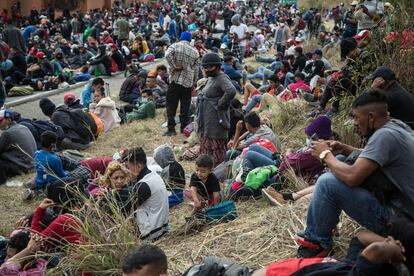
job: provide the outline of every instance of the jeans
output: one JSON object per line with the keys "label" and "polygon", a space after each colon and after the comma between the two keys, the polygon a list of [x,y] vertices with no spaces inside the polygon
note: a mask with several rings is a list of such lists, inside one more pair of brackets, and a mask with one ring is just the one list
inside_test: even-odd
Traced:
{"label": "jeans", "polygon": [[241,59],[240,57],[239,61],[241,64],[243,60],[246,53],[246,47],[244,46],[239,46],[241,55]]}
{"label": "jeans", "polygon": [[260,65],[259,68],[258,68],[256,73],[251,74],[247,74],[247,79],[262,79],[264,76],[264,70],[267,68],[264,66]]}
{"label": "jeans", "polygon": [[181,133],[188,124],[189,122],[189,114],[191,102],[191,88],[187,88],[181,85],[177,84],[173,82],[169,86],[166,97],[166,102],[167,108],[166,106],[168,121],[168,131],[174,131],[176,123],[175,122],[175,116],[179,101],[180,103],[180,121]]}
{"label": "jeans", "polygon": [[288,72],[288,74],[287,72],[285,76],[284,87],[286,88],[289,86],[287,85],[294,83],[294,74],[290,72]]}
{"label": "jeans", "polygon": [[254,95],[250,100],[246,106],[245,111],[246,114],[250,112],[256,105],[258,102],[259,104],[262,98],[262,95]]}
{"label": "jeans", "polygon": [[318,178],[308,211],[305,235],[306,239],[319,243],[322,247],[327,249],[331,248],[333,244],[332,235],[332,230],[338,224],[340,215],[342,210],[355,221],[364,227],[378,234],[384,234],[387,227],[387,223],[390,216],[390,211],[387,206],[383,205],[366,189],[359,187],[351,188],[336,178],[333,174],[329,172],[322,175]]}
{"label": "jeans", "polygon": [[248,151],[244,156],[243,162],[243,166],[244,168],[253,169],[259,167],[270,165],[275,165],[276,163],[272,158],[273,153],[269,150],[259,145],[255,144],[249,146],[249,150]]}
{"label": "jeans", "polygon": [[256,61],[258,62],[267,63],[271,63],[275,62],[275,59],[273,58],[266,58],[258,56],[256,56]]}

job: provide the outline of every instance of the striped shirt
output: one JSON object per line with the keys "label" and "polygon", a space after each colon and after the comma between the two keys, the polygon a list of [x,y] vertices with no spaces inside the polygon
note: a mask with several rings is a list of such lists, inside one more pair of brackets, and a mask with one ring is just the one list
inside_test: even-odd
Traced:
{"label": "striped shirt", "polygon": [[[190,45],[188,41],[181,41],[171,45],[166,52],[166,59],[169,65],[170,75],[170,81],[183,86],[189,88],[193,87],[197,79],[198,75],[198,67],[199,53],[195,48]],[[184,68],[181,70],[176,70],[180,67]]]}

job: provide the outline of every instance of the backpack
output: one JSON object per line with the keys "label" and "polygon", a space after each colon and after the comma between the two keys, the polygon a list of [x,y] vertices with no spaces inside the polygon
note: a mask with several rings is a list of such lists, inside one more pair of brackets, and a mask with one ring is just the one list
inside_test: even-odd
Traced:
{"label": "backpack", "polygon": [[46,131],[51,131],[57,134],[57,139],[58,143],[64,139],[65,138],[65,134],[63,128],[49,121],[40,120],[20,119],[18,123],[27,127],[30,131],[35,139],[37,146],[37,148],[41,148],[40,139],[42,133]]}
{"label": "backpack", "polygon": [[31,95],[34,93],[34,89],[30,86],[14,86],[9,90],[8,95],[9,97],[18,96],[22,96]]}
{"label": "backpack", "polygon": [[224,259],[222,259],[217,257],[211,256],[204,259],[200,264],[194,265],[184,272],[183,276],[210,276],[214,275],[215,276],[252,276],[253,270],[247,267],[233,263]]}
{"label": "backpack", "polygon": [[102,120],[94,113],[92,112],[88,112],[89,115],[93,118],[95,122],[97,127],[97,132],[96,130],[95,136],[97,136],[101,134],[104,130],[104,124]]}
{"label": "backpack", "polygon": [[96,137],[98,136],[97,131],[98,129],[94,119],[93,120],[92,116],[85,112],[81,109],[63,109],[61,110],[67,113],[68,113],[74,122],[78,127],[75,131],[76,131],[81,138],[87,140],[92,140]]}
{"label": "backpack", "polygon": [[218,222],[216,221],[225,222],[237,219],[237,209],[235,204],[234,201],[228,200],[224,201],[219,204],[215,206],[211,207],[205,209],[204,212],[196,214],[197,218],[203,220],[205,220],[207,223],[212,222]]}

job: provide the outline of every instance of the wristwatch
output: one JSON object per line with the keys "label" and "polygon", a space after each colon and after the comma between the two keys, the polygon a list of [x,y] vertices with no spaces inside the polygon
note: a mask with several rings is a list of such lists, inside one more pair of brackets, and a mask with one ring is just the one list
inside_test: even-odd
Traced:
{"label": "wristwatch", "polygon": [[319,156],[320,160],[322,160],[323,161],[328,153],[332,153],[331,152],[330,150],[325,150],[321,152]]}

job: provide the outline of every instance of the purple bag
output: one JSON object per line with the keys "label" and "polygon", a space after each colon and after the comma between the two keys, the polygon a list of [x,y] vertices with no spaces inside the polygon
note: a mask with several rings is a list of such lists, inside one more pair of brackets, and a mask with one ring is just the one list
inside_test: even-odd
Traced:
{"label": "purple bag", "polygon": [[286,170],[290,167],[294,170],[296,174],[308,177],[313,177],[319,174],[323,171],[324,167],[322,163],[311,155],[311,153],[309,150],[305,150],[305,151],[293,153],[287,156],[282,162],[279,167],[279,172],[282,172]]}

